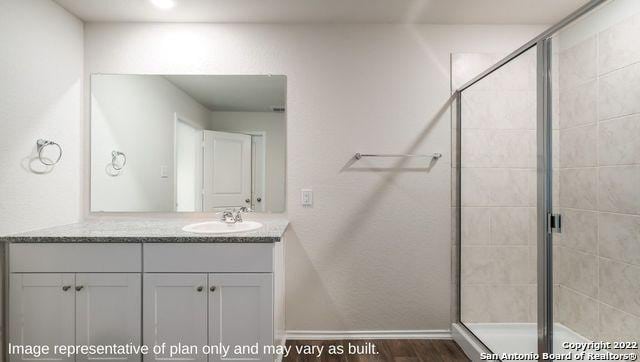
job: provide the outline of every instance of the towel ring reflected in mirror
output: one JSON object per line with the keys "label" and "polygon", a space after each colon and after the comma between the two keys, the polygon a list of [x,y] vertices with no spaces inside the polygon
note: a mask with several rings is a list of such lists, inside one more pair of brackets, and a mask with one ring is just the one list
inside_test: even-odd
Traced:
{"label": "towel ring reflected in mirror", "polygon": [[[43,164],[47,166],[52,166],[58,164],[61,159],[63,155],[63,150],[61,146],[57,143],[53,141],[42,139],[38,139],[36,144],[37,146],[37,152],[39,161]],[[58,150],[58,154],[57,158],[53,161],[48,158],[43,156],[43,151],[49,146],[55,146]]]}
{"label": "towel ring reflected in mirror", "polygon": [[[120,151],[118,151],[114,150],[113,152],[112,150],[112,157],[111,166],[114,170],[119,171],[121,171],[125,166],[127,161],[126,154]],[[117,161],[121,160],[121,162]]]}

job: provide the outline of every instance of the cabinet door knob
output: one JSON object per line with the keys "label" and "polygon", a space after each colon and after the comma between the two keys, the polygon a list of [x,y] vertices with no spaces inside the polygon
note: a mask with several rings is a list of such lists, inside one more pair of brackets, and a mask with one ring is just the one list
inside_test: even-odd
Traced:
{"label": "cabinet door knob", "polygon": [[195,289],[199,292],[202,292],[204,288],[202,287],[204,286],[199,286]]}
{"label": "cabinet door knob", "polygon": [[215,286],[211,286],[210,289],[211,292],[213,292],[217,289],[216,288]]}
{"label": "cabinet door knob", "polygon": [[66,286],[62,286],[62,290],[64,291],[68,291],[71,287],[70,285],[64,285]]}
{"label": "cabinet door knob", "polygon": [[76,291],[80,291],[85,287],[81,286],[76,286],[75,289]]}
{"label": "cabinet door knob", "polygon": [[245,203],[250,203],[251,201],[248,197],[246,200],[245,198]]}

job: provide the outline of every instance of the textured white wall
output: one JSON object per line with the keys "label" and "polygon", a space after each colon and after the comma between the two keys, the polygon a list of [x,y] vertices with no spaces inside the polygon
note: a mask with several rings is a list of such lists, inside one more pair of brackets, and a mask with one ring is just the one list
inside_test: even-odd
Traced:
{"label": "textured white wall", "polygon": [[264,131],[266,140],[266,158],[265,189],[263,197],[267,203],[267,212],[284,212],[286,208],[285,202],[286,152],[286,117],[285,113],[263,112],[211,112],[210,130],[228,132],[238,132],[243,133],[259,131]]}
{"label": "textured white wall", "polygon": [[[83,23],[51,1],[33,0],[1,0],[0,8],[0,138],[0,235],[76,222],[82,217],[82,163],[81,152],[83,152],[82,129]],[[36,174],[30,170],[30,164],[37,171],[44,171],[37,161],[29,162],[35,155],[35,143],[38,138],[48,138],[61,144],[64,149],[64,155],[60,163],[47,174]]]}
{"label": "textured white wall", "polygon": [[[287,329],[292,330],[393,330],[448,329],[450,320],[450,118],[448,113],[450,52],[485,52],[502,53],[515,48],[543,29],[538,26],[448,26],[352,25],[310,26],[176,24],[118,24],[96,23],[86,25],[85,73],[246,74],[284,74],[288,79],[287,130],[287,211],[292,224],[287,236]],[[428,171],[419,160],[395,169],[380,169],[390,164],[374,160],[363,160],[351,165],[350,160],[355,152],[403,153],[440,152],[445,156]],[[299,206],[300,188],[314,189],[315,203],[313,209]]]}
{"label": "textured white wall", "polygon": [[[91,114],[92,182],[91,186],[92,211],[139,212],[170,212],[174,210],[174,159],[175,113],[204,128],[208,126],[211,112],[162,76],[144,76],[98,75],[92,77]],[[106,167],[111,161],[111,153],[115,149],[127,154],[127,164],[118,177],[112,177]],[[168,166],[168,177],[160,178],[160,166]]]}

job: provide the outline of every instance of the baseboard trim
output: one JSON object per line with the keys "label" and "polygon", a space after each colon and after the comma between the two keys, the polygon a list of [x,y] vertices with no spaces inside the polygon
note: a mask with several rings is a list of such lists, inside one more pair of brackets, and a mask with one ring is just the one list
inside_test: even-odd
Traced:
{"label": "baseboard trim", "polygon": [[364,331],[320,331],[298,330],[290,330],[286,332],[286,340],[330,340],[351,339],[355,340],[362,339],[452,339],[452,335],[450,330],[382,330],[378,331],[374,330]]}

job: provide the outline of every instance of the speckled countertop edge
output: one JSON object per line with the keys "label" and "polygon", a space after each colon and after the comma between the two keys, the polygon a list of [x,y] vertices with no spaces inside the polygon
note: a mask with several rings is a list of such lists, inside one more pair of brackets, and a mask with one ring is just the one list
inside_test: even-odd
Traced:
{"label": "speckled countertop edge", "polygon": [[247,220],[258,221],[264,224],[262,228],[249,232],[212,235],[208,234],[197,234],[183,231],[182,228],[187,225],[212,220],[211,218],[203,219],[179,218],[119,218],[113,219],[101,218],[88,220],[80,223],[59,226],[6,236],[0,236],[0,242],[11,243],[272,243],[281,241],[283,235],[289,224],[288,220],[284,218],[271,216],[269,217],[253,217]]}

